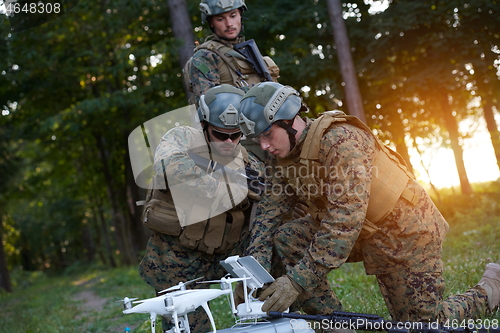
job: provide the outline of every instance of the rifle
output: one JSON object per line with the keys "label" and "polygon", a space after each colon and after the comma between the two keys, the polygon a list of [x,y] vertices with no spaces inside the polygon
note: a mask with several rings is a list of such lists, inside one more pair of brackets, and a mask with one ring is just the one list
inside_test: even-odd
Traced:
{"label": "rifle", "polygon": [[259,195],[264,191],[265,186],[264,179],[258,176],[258,172],[249,168],[248,166],[245,166],[245,173],[240,172],[236,170],[230,168],[225,165],[209,159],[192,152],[188,152],[189,157],[194,161],[195,165],[199,167],[206,172],[210,174],[219,170],[221,170],[227,174],[231,180],[232,180],[240,184],[239,180],[246,179],[248,188],[254,192]]}
{"label": "rifle", "polygon": [[252,65],[255,71],[266,79],[266,81],[273,81],[273,80],[260,52],[254,40],[252,39],[241,43],[234,46],[234,50],[235,50],[242,54]]}
{"label": "rifle", "polygon": [[[500,333],[499,323],[497,319],[489,320],[490,319],[480,320],[465,320],[461,322],[451,320],[451,327],[448,320],[444,326],[436,322],[413,322],[387,321],[383,318],[376,315],[359,313],[335,311],[330,316],[322,315],[305,315],[292,313],[274,312],[272,311],[268,313],[270,317],[301,319],[315,321],[321,324],[319,328],[332,330],[345,329],[350,329],[358,331],[386,331],[389,333],[470,333],[474,332],[481,333]],[[489,325],[476,325],[480,323],[488,321]]]}

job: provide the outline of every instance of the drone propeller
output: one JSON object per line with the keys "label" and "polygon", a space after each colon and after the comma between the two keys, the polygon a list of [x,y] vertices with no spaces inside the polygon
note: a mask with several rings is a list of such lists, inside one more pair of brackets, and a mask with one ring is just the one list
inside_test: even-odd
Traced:
{"label": "drone propeller", "polygon": [[126,297],[120,300],[115,301],[118,303],[122,302],[121,303],[129,302],[130,301],[134,301],[138,299],[139,298],[130,298]]}
{"label": "drone propeller", "polygon": [[229,282],[236,282],[251,279],[250,277],[245,277],[243,278],[224,278],[217,280],[207,281],[197,282],[200,283],[212,283]]}
{"label": "drone propeller", "polygon": [[245,277],[243,278],[223,278],[219,280],[204,281],[198,282],[198,284],[209,283],[220,283],[222,282],[231,283],[246,280],[251,278],[249,277]]}
{"label": "drone propeller", "polygon": [[143,303],[147,300],[138,300],[134,299],[135,300],[131,303],[137,304],[135,303]]}
{"label": "drone propeller", "polygon": [[125,297],[121,300],[115,301],[118,303],[122,303],[125,310],[126,309],[129,309],[133,306],[130,304],[135,303],[132,301],[137,300],[137,298],[133,298]]}
{"label": "drone propeller", "polygon": [[199,280],[203,278],[204,277],[200,277],[186,282],[179,282],[179,284],[166,289],[159,292],[157,293],[159,294],[175,290],[178,290],[191,283]]}

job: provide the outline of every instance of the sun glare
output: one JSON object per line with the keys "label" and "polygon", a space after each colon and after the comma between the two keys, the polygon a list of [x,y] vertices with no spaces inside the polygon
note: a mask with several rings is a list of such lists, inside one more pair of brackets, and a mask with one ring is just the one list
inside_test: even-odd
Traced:
{"label": "sun glare", "polygon": [[[465,140],[463,149],[464,153],[463,157],[467,175],[470,183],[478,183],[496,180],[500,178],[500,172],[496,161],[494,152],[489,135],[486,131],[478,131],[470,138]],[[460,183],[453,152],[451,149],[441,148],[432,152],[428,151],[422,158],[425,165],[428,165],[429,177],[422,166],[418,153],[414,150],[410,152],[412,165],[416,169],[417,179],[422,182],[429,183],[429,178],[436,187],[441,188],[458,187]]]}

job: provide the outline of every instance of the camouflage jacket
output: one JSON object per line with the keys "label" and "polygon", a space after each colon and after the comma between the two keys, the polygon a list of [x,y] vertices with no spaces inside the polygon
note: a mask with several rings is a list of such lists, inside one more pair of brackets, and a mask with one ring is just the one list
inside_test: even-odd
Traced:
{"label": "camouflage jacket", "polygon": [[[197,105],[199,98],[204,92],[213,87],[222,84],[230,84],[239,88],[246,89],[252,85],[264,80],[255,71],[250,63],[240,54],[237,58],[238,53],[233,50],[234,46],[245,41],[245,37],[241,36],[231,42],[220,38],[215,35],[211,35],[206,38],[204,43],[196,48],[194,54],[188,62],[185,69],[185,80],[193,94],[189,102]],[[262,57],[275,82],[279,76],[279,69],[270,57]],[[225,46],[226,51],[219,54],[208,47],[203,47],[209,45],[217,45],[221,47]],[[225,56],[226,62],[220,57]],[[237,69],[238,75],[232,68]],[[235,83],[235,76],[237,78]]]}
{"label": "camouflage jacket", "polygon": [[[288,274],[305,289],[314,288],[320,280],[325,279],[330,271],[341,266],[356,249],[365,267],[367,274],[380,274],[402,270],[413,272],[442,272],[441,249],[448,225],[426,192],[418,183],[411,181],[408,186],[419,196],[416,204],[411,204],[401,197],[392,212],[384,219],[378,222],[376,232],[366,239],[361,235],[370,196],[370,188],[373,170],[372,165],[378,149],[373,136],[358,127],[344,123],[336,123],[328,129],[320,139],[319,163],[337,172],[328,174],[321,193],[327,197],[327,213],[321,221],[317,221],[317,231],[307,249],[301,249],[305,255]],[[298,199],[308,200],[312,193],[291,191],[275,161],[271,160],[266,168],[271,185],[259,204],[247,255],[252,255],[270,271],[272,248],[272,235],[279,227]],[[297,162],[303,144],[312,120],[306,118],[307,126],[289,157]]]}

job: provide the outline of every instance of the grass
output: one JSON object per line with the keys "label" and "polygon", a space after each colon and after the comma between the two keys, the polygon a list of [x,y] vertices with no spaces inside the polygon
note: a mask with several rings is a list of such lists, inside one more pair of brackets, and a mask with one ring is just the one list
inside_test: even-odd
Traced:
{"label": "grass", "polygon": [[[12,272],[15,290],[12,294],[0,293],[0,333],[22,333],[41,332],[45,333],[74,332],[82,333],[123,332],[125,327],[130,327],[134,333],[149,332],[149,316],[141,314],[123,315],[121,303],[115,302],[125,296],[143,298],[154,297],[152,289],[139,278],[136,267],[109,269],[92,267],[55,277],[39,272],[30,273],[16,271]],[[466,201],[456,200],[462,204],[453,209],[448,206],[455,204],[451,198],[442,211],[449,212],[446,217],[450,225],[450,231],[445,242],[443,254],[445,265],[444,275],[447,282],[446,296],[461,293],[473,286],[480,280],[486,263],[500,260],[500,190],[495,189],[495,193],[475,197]],[[374,277],[365,274],[361,263],[344,265],[329,275],[335,291],[342,302],[346,311],[370,313],[389,318],[389,316]],[[226,300],[222,297],[210,303],[218,328],[228,327],[234,323]],[[88,300],[82,296],[92,293],[100,300],[104,300],[100,310],[93,310],[85,305]],[[500,313],[496,312],[488,317],[500,320]]]}
{"label": "grass", "polygon": [[[69,332],[87,333],[94,332],[123,332],[125,327],[135,328],[134,332],[147,332],[140,327],[149,327],[143,316],[125,316],[122,312],[122,305],[116,301],[128,295],[132,297],[148,298],[153,296],[152,290],[139,278],[136,268],[120,268],[111,270],[104,270],[94,269],[90,272],[73,273],[66,276],[50,277],[42,273],[22,274],[14,277],[22,281],[11,295],[4,293],[0,295],[0,333],[33,332],[41,332],[46,333]],[[103,300],[102,310],[93,310],[85,303],[91,300],[80,297],[90,291],[98,299]]]}

